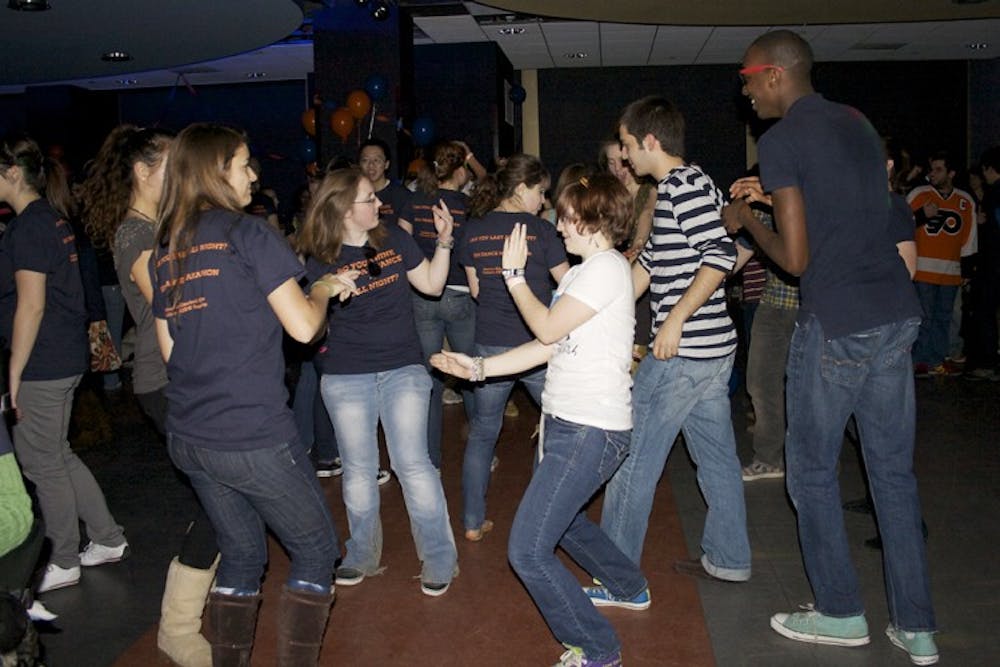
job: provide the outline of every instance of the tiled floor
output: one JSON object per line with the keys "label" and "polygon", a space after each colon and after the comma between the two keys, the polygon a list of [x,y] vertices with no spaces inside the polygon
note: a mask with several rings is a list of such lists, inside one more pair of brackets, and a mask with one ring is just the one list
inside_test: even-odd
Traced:
{"label": "tiled floor", "polygon": [[[652,585],[654,605],[647,613],[614,611],[609,615],[623,639],[627,665],[811,666],[816,665],[907,665],[910,661],[881,634],[887,619],[879,554],[861,543],[875,533],[871,517],[847,513],[846,522],[863,588],[872,637],[870,646],[853,649],[809,646],[781,638],[768,628],[769,615],[812,600],[799,555],[793,515],[781,480],[758,481],[745,486],[755,571],[749,584],[697,583],[674,574],[670,563],[686,551],[696,554],[704,508],[685,449],[678,447],[668,463],[669,477],[661,482],[643,566]],[[507,423],[498,452],[502,460],[491,492],[491,513],[499,529],[476,546],[458,539],[462,573],[447,596],[435,600],[420,595],[410,576],[418,572],[396,481],[382,492],[388,573],[353,590],[341,590],[323,654],[323,665],[546,665],[561,652],[505,561],[505,536],[520,492],[530,473],[530,450],[526,443],[535,414],[521,394],[522,417]],[[1000,525],[1000,385],[944,378],[918,381],[918,448],[916,465],[930,537],[928,545],[943,665],[1000,665],[1000,640],[992,633],[1000,607],[1000,579],[995,572]],[[86,570],[80,586],[46,594],[43,601],[60,616],[53,632],[42,636],[54,667],[170,664],[155,652],[155,626],[164,573],[191,512],[191,496],[174,476],[163,448],[142,421],[128,397],[107,401],[115,426],[115,442],[84,451],[132,545],[132,556],[123,563]],[[459,465],[464,428],[461,406],[447,407],[444,476],[454,527],[460,510]],[[864,494],[856,451],[848,443],[842,455],[841,494],[848,500]],[[274,628],[264,606],[255,664],[266,664]],[[346,529],[337,479],[324,482],[342,537]],[[734,404],[735,423],[743,457],[749,456],[749,438],[743,422],[744,404]],[[284,572],[284,554],[272,549],[272,571],[264,592],[271,590]]]}

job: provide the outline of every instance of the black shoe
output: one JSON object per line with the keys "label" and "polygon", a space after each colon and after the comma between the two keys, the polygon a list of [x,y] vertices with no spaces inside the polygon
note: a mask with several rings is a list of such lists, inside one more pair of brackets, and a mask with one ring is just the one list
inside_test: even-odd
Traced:
{"label": "black shoe", "polygon": [[853,500],[847,501],[842,504],[842,509],[846,511],[871,515],[873,512],[873,507],[869,499],[866,497]]}

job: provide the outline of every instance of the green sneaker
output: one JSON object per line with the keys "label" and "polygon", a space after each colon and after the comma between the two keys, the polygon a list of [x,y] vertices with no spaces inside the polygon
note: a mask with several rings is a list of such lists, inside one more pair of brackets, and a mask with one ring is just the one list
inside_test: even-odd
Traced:
{"label": "green sneaker", "polygon": [[790,613],[779,613],[772,616],[770,622],[772,628],[781,635],[794,640],[812,643],[851,647],[869,644],[868,627],[864,615],[860,615],[842,618],[827,616],[813,609],[811,604],[804,607],[805,611]]}
{"label": "green sneaker", "polygon": [[916,665],[933,665],[939,661],[938,649],[933,638],[933,633],[924,631],[918,632],[909,632],[895,628],[890,624],[886,629],[886,634],[893,644],[908,653],[912,663]]}

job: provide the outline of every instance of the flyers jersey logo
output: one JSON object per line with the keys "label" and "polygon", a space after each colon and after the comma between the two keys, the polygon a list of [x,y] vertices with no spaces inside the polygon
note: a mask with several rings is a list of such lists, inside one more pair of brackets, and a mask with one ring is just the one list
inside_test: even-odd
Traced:
{"label": "flyers jersey logo", "polygon": [[[937,215],[933,218],[928,220],[925,227],[926,233],[930,236],[935,236],[941,233],[952,235],[956,235],[961,232],[963,222],[961,217],[956,212],[940,209]],[[962,207],[964,208],[966,202],[962,201]]]}

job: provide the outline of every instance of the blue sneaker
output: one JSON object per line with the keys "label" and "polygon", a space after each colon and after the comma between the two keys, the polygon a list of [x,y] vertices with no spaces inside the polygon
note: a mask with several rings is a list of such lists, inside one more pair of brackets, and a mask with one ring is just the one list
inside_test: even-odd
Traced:
{"label": "blue sneaker", "polygon": [[608,659],[602,660],[591,660],[587,658],[579,647],[569,647],[568,650],[561,655],[560,660],[554,667],[622,667],[621,655],[619,653]]}
{"label": "blue sneaker", "polygon": [[809,604],[804,611],[789,614],[781,613],[773,615],[770,621],[771,627],[782,636],[799,641],[821,644],[852,647],[869,644],[868,626],[863,614],[844,618],[827,616],[813,609]]}
{"label": "blue sneaker", "polygon": [[933,633],[924,631],[918,632],[910,632],[898,629],[890,624],[886,629],[886,634],[893,644],[908,653],[912,663],[916,665],[933,665],[939,661],[938,649],[933,638]]}
{"label": "blue sneaker", "polygon": [[599,607],[601,606],[616,607],[634,610],[643,610],[648,609],[651,603],[651,596],[648,587],[637,595],[629,599],[614,596],[605,586],[597,586],[595,587],[583,587],[584,591],[594,605]]}

